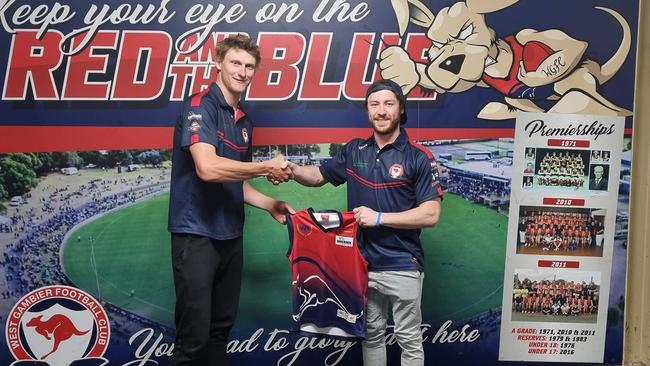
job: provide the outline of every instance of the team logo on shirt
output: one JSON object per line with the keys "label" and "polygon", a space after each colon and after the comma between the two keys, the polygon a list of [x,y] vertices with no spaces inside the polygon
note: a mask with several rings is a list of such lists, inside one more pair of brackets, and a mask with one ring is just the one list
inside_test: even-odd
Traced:
{"label": "team logo on shirt", "polygon": [[398,164],[393,164],[389,169],[389,173],[391,177],[395,179],[401,177],[403,174],[403,169],[402,165]]}
{"label": "team logo on shirt", "polygon": [[190,123],[189,130],[191,133],[195,133],[199,131],[201,127],[200,124],[202,121],[202,115],[190,111],[188,116],[187,119]]}
{"label": "team logo on shirt", "polygon": [[297,228],[298,233],[302,235],[303,236],[307,236],[311,234],[312,230],[311,226],[302,223],[298,225]]}
{"label": "team logo on shirt", "polygon": [[242,131],[242,136],[244,140],[244,142],[248,143],[248,141],[249,137],[248,132],[246,128],[243,128]]}

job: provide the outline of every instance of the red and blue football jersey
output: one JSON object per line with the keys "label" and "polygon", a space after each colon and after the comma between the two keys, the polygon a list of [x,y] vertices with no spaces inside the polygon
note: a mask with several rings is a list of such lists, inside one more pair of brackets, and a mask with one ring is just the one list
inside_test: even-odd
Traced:
{"label": "red and blue football jersey", "polygon": [[309,208],[287,216],[290,245],[288,256],[291,265],[292,279],[293,321],[292,330],[308,336],[324,336],[349,339],[365,339],[368,273],[367,264],[358,247],[359,230],[353,212],[316,212]]}

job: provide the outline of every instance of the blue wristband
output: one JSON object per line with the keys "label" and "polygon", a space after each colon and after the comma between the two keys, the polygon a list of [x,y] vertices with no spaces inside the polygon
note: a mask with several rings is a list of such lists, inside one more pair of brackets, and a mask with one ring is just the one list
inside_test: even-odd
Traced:
{"label": "blue wristband", "polygon": [[381,222],[382,212],[378,212],[376,223],[376,225],[377,227],[381,226]]}

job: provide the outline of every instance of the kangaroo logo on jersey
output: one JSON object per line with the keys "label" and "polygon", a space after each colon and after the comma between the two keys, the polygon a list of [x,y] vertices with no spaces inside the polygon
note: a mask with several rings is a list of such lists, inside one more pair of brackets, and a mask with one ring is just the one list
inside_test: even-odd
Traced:
{"label": "kangaroo logo on jersey", "polygon": [[248,132],[246,128],[243,128],[242,131],[242,136],[245,143],[248,143],[249,136]]}
{"label": "kangaroo logo on jersey", "polygon": [[402,176],[403,174],[403,166],[399,164],[393,164],[389,169],[389,173],[392,178],[396,179]]}
{"label": "kangaroo logo on jersey", "polygon": [[[313,311],[318,308],[325,309],[334,309],[336,316],[343,319],[349,323],[354,323],[363,317],[363,309],[357,314],[351,313],[343,302],[331,288],[327,282],[319,275],[312,275],[302,280],[298,274],[293,282],[296,286],[297,294],[293,294],[302,300],[297,313],[292,315],[293,319],[297,321],[301,319],[306,311]],[[325,274],[322,274],[325,278],[329,277]],[[327,311],[325,310],[316,310],[319,311]]]}
{"label": "kangaroo logo on jersey", "polygon": [[82,360],[96,360],[91,362],[104,364],[108,362],[102,357],[108,345],[110,336],[110,326],[107,314],[98,301],[83,291],[72,287],[56,285],[34,290],[19,300],[9,314],[7,321],[5,337],[10,350],[16,360],[21,361],[42,361],[52,366],[76,364],[84,364]]}

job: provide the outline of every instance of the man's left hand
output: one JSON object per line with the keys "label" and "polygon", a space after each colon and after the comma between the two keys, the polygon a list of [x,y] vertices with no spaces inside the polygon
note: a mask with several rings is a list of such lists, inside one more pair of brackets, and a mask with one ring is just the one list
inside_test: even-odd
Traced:
{"label": "man's left hand", "polygon": [[360,227],[373,227],[377,225],[377,218],[379,213],[365,206],[360,206],[353,209],[354,217],[356,221]]}
{"label": "man's left hand", "polygon": [[283,201],[275,201],[274,205],[273,205],[269,211],[269,214],[277,221],[281,224],[286,224],[286,213],[293,214],[296,212],[287,202]]}

